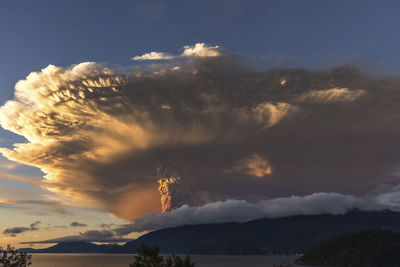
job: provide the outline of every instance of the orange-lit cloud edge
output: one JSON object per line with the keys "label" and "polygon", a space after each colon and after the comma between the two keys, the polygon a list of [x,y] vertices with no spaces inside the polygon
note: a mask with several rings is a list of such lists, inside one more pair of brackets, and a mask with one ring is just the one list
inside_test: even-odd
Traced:
{"label": "orange-lit cloud edge", "polygon": [[[170,218],[162,221],[166,225],[176,225],[172,216],[191,206],[203,207],[217,202],[219,207],[231,206],[233,199],[245,199],[249,209],[256,203],[259,210],[249,217],[266,216],[266,203],[280,194],[290,199],[291,195],[311,195],[316,192],[339,191],[344,180],[335,181],[321,176],[296,178],[285,172],[279,151],[286,153],[304,148],[303,143],[314,137],[325,138],[327,133],[337,139],[341,137],[367,133],[373,136],[386,133],[386,129],[397,121],[397,108],[383,96],[388,92],[399,94],[385,84],[380,92],[367,86],[378,83],[372,78],[345,69],[340,79],[335,72],[308,72],[304,70],[273,70],[266,73],[241,66],[237,55],[231,55],[219,47],[197,44],[185,47],[181,55],[172,55],[159,52],[154,52],[132,58],[140,61],[167,60],[168,63],[148,65],[139,70],[123,73],[111,69],[99,63],[87,62],[64,68],[51,65],[38,72],[33,72],[15,85],[15,99],[8,101],[0,110],[0,123],[3,128],[25,137],[29,142],[15,145],[13,149],[1,148],[1,153],[9,160],[39,168],[46,174],[43,181],[34,181],[12,177],[20,181],[34,183],[62,197],[63,204],[101,209],[121,218],[139,223],[141,218]],[[368,121],[363,113],[376,99],[383,108]],[[317,158],[314,154],[322,151],[312,144],[309,151],[304,151],[305,166]],[[362,195],[343,205],[344,209],[366,206]],[[396,205],[385,191],[374,203]],[[360,173],[371,188],[382,183],[373,177]],[[378,165],[375,171],[383,175],[393,164]],[[358,121],[353,126],[343,117],[348,114]],[[380,153],[387,151],[388,144],[382,143],[376,150]],[[347,197],[354,192],[344,190],[339,196]],[[146,231],[155,227],[137,227],[135,231]],[[279,138],[289,140],[278,148]],[[346,165],[338,158],[339,170]],[[396,177],[387,182],[395,187]],[[371,122],[376,126],[373,130],[367,128]],[[392,186],[388,193],[398,192]],[[155,215],[162,211],[168,214]],[[304,186],[296,188],[292,184]],[[355,144],[362,146],[364,141]]]}

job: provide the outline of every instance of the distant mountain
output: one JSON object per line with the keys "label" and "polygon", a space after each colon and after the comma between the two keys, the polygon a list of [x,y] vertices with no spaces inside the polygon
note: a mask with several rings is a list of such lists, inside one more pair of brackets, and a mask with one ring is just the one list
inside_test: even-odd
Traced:
{"label": "distant mountain", "polygon": [[381,230],[365,230],[365,231],[349,233],[338,236],[322,243],[303,256],[296,260],[296,264],[309,265],[345,266],[392,267],[396,267],[400,266],[400,233],[396,233],[391,231]]}
{"label": "distant mountain", "polygon": [[162,253],[191,254],[233,254],[238,255],[261,254],[284,254],[305,253],[320,243],[340,234],[368,229],[385,229],[400,232],[400,212],[386,211],[373,211],[369,212],[353,211],[343,215],[312,215],[296,216],[273,219],[262,219],[241,223],[231,223],[190,225],[164,229],[148,233],[133,241],[128,242],[124,246],[111,249],[109,253],[134,253],[137,247],[142,243],[149,246],[156,245],[160,247]]}
{"label": "distant mountain", "polygon": [[54,246],[48,248],[42,249],[22,248],[18,250],[19,252],[36,253],[106,253],[112,249],[116,249],[120,247],[119,245],[98,245],[87,242],[78,241],[74,242],[61,242]]}
{"label": "distant mountain", "polygon": [[30,249],[19,250],[31,253],[135,253],[137,248],[143,243],[149,246],[158,245],[162,253],[169,254],[196,254],[223,255],[286,254],[305,253],[320,243],[340,234],[370,229],[385,229],[400,232],[400,212],[386,210],[369,212],[355,211],[349,212],[343,215],[307,215],[270,219],[260,219],[242,223],[230,223],[189,225],[163,229],[151,232],[121,246],[115,245],[99,245],[83,242],[64,242],[49,248],[36,250]]}

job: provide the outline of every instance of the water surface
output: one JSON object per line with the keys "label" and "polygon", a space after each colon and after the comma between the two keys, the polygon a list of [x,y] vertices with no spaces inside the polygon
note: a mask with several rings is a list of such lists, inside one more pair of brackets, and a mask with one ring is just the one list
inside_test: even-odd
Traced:
{"label": "water surface", "polygon": [[[133,261],[135,257],[131,254],[32,254],[33,267],[78,267],[82,266],[89,267],[128,267]],[[301,265],[294,265],[295,256],[206,256],[203,255],[199,256],[192,256],[192,260],[196,263],[196,267],[239,267],[243,266],[248,267],[272,267],[274,263],[290,263],[292,267]]]}

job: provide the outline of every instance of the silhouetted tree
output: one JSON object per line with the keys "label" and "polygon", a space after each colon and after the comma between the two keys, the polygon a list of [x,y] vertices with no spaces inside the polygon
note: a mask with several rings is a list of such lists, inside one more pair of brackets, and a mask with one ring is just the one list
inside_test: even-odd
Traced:
{"label": "silhouetted tree", "polygon": [[147,246],[143,244],[136,250],[138,255],[135,256],[135,262],[129,265],[132,267],[194,267],[195,265],[191,260],[190,256],[186,256],[183,260],[181,257],[174,255],[165,258],[165,259],[161,256],[159,256],[160,249],[156,246],[151,247],[147,247]]}
{"label": "silhouetted tree", "polygon": [[1,254],[0,257],[0,266],[9,267],[26,267],[31,265],[32,263],[31,259],[31,255],[30,255],[26,253],[21,253],[17,252],[15,248],[14,248],[9,245],[7,245],[7,249],[4,250],[4,249],[0,247]]}
{"label": "silhouetted tree", "polygon": [[286,263],[276,264],[274,262],[273,267],[291,267],[291,264],[290,263]]}

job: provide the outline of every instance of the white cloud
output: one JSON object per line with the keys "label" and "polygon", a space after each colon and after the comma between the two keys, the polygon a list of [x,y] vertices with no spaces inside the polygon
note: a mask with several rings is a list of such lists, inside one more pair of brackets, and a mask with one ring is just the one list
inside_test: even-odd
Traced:
{"label": "white cloud", "polygon": [[176,56],[166,53],[160,52],[149,52],[151,53],[147,53],[140,56],[136,56],[131,59],[137,61],[155,60],[167,60],[174,59]]}
{"label": "white cloud", "polygon": [[184,46],[184,50],[182,54],[182,56],[195,57],[217,57],[222,55],[222,50],[218,47],[220,46],[208,46],[204,43],[198,43],[193,46]]}
{"label": "white cloud", "polygon": [[325,193],[321,192],[305,196],[298,196],[284,197],[261,201],[255,204],[242,200],[229,200],[210,203],[200,207],[191,207],[186,205],[171,211],[160,214],[150,214],[135,220],[133,224],[124,226],[115,230],[120,234],[125,235],[131,232],[139,232],[169,227],[173,227],[181,225],[232,222],[242,222],[262,218],[274,218],[298,215],[333,214],[343,214],[350,210],[356,209],[365,210],[372,210],[380,208],[380,206],[357,197],[335,193]]}
{"label": "white cloud", "polygon": [[208,57],[217,57],[222,55],[222,49],[219,48],[219,46],[208,46],[204,43],[197,43],[192,46],[184,46],[183,51],[181,55],[173,55],[168,53],[160,52],[152,52],[146,53],[140,56],[136,56],[131,59],[137,61],[163,60],[170,60],[182,57],[199,57],[203,58]]}

